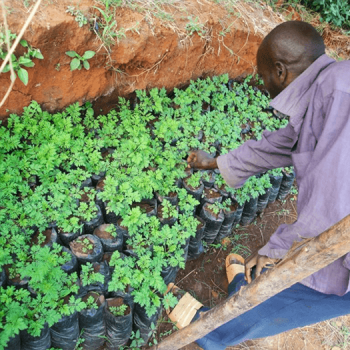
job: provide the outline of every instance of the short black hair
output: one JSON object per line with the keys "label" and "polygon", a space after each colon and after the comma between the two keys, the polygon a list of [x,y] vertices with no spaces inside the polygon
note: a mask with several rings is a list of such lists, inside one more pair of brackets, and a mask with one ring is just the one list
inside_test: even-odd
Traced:
{"label": "short black hair", "polygon": [[289,64],[298,63],[302,65],[309,65],[315,61],[319,57],[325,53],[325,45],[323,39],[314,27],[308,23],[300,21],[287,21],[274,28],[264,39],[259,49],[262,48],[268,48],[272,55],[271,59],[280,61]]}

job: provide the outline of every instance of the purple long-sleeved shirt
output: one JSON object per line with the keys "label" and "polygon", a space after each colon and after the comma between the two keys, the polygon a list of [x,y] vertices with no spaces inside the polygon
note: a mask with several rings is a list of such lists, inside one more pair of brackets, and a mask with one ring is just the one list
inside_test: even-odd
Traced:
{"label": "purple long-sleeved shirt", "polygon": [[[297,204],[298,219],[291,225],[281,225],[263,248],[259,249],[259,254],[274,258],[282,258],[292,245],[294,241],[317,236],[350,213],[350,61],[337,62],[323,54],[272,101],[271,106],[281,113],[289,116],[289,123],[285,128],[272,132],[265,131],[261,140],[257,141],[249,140],[237,149],[218,157],[218,166],[222,175],[229,186],[238,188],[251,176],[270,169],[294,165],[299,194]],[[305,279],[301,283],[322,293],[343,295],[350,290],[350,253]]]}

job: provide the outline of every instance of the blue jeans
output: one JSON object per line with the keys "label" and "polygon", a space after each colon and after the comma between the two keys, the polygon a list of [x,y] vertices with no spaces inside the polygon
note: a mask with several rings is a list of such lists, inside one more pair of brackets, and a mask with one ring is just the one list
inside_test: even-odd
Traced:
{"label": "blue jeans", "polygon": [[[274,335],[299,327],[305,326],[350,313],[350,292],[342,297],[320,293],[301,284],[298,283],[274,296],[252,309],[221,326],[202,338],[195,342],[205,350],[223,350],[227,347],[236,345],[247,340],[262,338]],[[229,285],[229,295],[236,293],[241,287],[247,284],[244,278],[244,274],[238,274]],[[200,311],[208,310],[208,308],[202,308]],[[198,319],[198,312],[195,318]]]}

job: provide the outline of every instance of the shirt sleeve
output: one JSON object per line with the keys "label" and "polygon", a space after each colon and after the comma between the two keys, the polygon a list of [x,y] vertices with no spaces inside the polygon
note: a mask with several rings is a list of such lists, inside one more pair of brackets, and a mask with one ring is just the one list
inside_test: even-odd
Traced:
{"label": "shirt sleeve", "polygon": [[297,175],[298,189],[298,199],[297,204],[298,218],[296,222],[290,225],[281,225],[263,248],[259,250],[259,254],[274,258],[282,258],[290,248],[294,241],[299,241],[304,238],[309,238],[317,236],[330,227],[345,217],[350,214],[350,203],[349,199],[350,187],[350,153],[349,148],[350,122],[350,93],[335,91],[328,99],[323,108],[325,115],[316,116],[322,120],[323,128],[317,138],[314,150],[304,150],[300,153],[296,153],[292,156]]}
{"label": "shirt sleeve", "polygon": [[236,149],[218,157],[217,162],[220,172],[227,184],[231,187],[237,188],[242,186],[247,179],[253,175],[261,173],[271,169],[282,167],[291,166],[292,162],[291,156],[293,147],[297,140],[297,134],[292,126],[289,123],[286,127],[272,132],[268,131],[264,132],[261,140],[257,141],[251,140],[247,141],[242,145]]}

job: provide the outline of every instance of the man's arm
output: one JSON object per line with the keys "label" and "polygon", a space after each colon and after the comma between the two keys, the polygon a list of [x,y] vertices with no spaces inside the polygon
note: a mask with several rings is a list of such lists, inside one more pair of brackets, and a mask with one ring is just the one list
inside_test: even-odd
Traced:
{"label": "man's arm", "polygon": [[250,140],[246,142],[238,148],[228,153],[217,158],[217,164],[220,171],[227,184],[231,187],[237,188],[242,186],[247,179],[253,175],[261,173],[271,169],[282,167],[291,166],[292,162],[291,156],[293,147],[297,141],[298,136],[292,127],[289,123],[286,127],[272,132],[266,131],[262,134],[262,139],[258,141]]}

